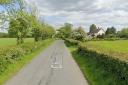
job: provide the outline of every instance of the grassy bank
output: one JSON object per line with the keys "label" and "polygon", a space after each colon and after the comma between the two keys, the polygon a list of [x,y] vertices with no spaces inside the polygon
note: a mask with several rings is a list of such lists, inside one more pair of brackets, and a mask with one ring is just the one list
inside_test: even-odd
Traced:
{"label": "grassy bank", "polygon": [[74,47],[69,47],[70,50],[73,56],[73,57],[79,66],[85,77],[88,81],[90,85],[128,85],[124,83],[121,84],[117,82],[121,82],[116,80],[119,80],[112,74],[108,72],[107,73],[105,69],[102,69],[104,68],[100,66],[95,59],[96,58],[91,58],[91,56],[84,56],[78,53],[77,48],[78,47],[72,46]]}
{"label": "grassy bank", "polygon": [[[73,43],[69,41],[66,43],[72,54],[74,58],[78,64],[85,77],[87,78],[89,83],[91,84],[89,85],[128,85],[128,64],[124,61],[118,60],[120,59],[115,59],[115,58],[109,55],[104,54],[102,53],[105,53],[100,50],[101,52],[99,53],[95,48],[90,50],[89,45],[89,47],[83,43],[77,45],[71,44]],[[119,57],[122,58],[122,56]],[[123,43],[125,42],[120,42]],[[105,50],[107,49],[102,49]]]}
{"label": "grassy bank", "polygon": [[1,85],[10,78],[17,72],[26,64],[29,62],[36,56],[41,52],[43,51],[41,50],[43,50],[51,44],[54,40],[50,39],[49,40],[45,40],[41,42],[40,42],[42,46],[41,47],[37,47],[39,48],[33,51],[33,52],[23,56],[18,60],[13,63],[9,64],[6,68],[6,70],[4,70],[0,76],[0,85]]}

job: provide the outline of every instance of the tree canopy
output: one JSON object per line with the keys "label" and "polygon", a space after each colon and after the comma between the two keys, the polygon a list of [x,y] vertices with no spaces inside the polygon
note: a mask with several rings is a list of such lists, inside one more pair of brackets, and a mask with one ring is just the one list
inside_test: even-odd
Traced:
{"label": "tree canopy", "polygon": [[9,4],[14,0],[0,0],[0,5]]}
{"label": "tree canopy", "polygon": [[114,27],[109,27],[111,28],[107,28],[105,35],[106,33],[106,35],[111,34],[116,34],[116,28]]}
{"label": "tree canopy", "polygon": [[78,27],[77,29],[73,30],[71,34],[71,38],[73,38],[73,39],[82,41],[83,40],[86,38],[87,34],[83,29],[82,27]]}
{"label": "tree canopy", "polygon": [[117,35],[121,38],[128,38],[128,28],[123,28],[121,31],[117,32]]}
{"label": "tree canopy", "polygon": [[34,37],[34,38],[36,42],[42,39],[42,40],[45,39],[50,38],[54,35],[55,31],[53,27],[45,23],[45,24],[43,23],[42,25],[42,23],[38,17],[38,9],[34,8],[35,7],[30,7],[31,11],[27,11],[25,6],[25,2],[22,0],[16,0],[16,2],[18,6],[18,8],[16,8],[12,6],[11,10],[10,8],[8,12],[10,17],[8,18],[10,18],[9,23],[9,28],[8,32],[10,36],[18,38],[17,39],[17,43],[19,44],[23,43],[24,40],[22,39],[25,38],[27,36],[29,36]]}
{"label": "tree canopy", "polygon": [[64,26],[60,27],[60,29],[58,29],[57,37],[58,36],[60,38],[69,38],[71,34],[72,30],[72,27],[73,25],[69,23],[65,23]]}
{"label": "tree canopy", "polygon": [[90,33],[95,31],[97,28],[95,24],[92,24],[90,27],[90,32],[89,30]]}
{"label": "tree canopy", "polygon": [[14,37],[15,35],[17,38],[17,44],[23,43],[23,37],[25,37],[28,31],[28,25],[27,21],[23,18],[17,18],[16,20],[12,19],[14,20],[10,20],[9,29],[8,31],[10,35]]}

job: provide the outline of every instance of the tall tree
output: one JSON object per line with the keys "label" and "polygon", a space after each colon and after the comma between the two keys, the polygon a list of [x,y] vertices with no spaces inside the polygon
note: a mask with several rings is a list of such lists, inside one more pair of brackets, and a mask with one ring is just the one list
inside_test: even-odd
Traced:
{"label": "tall tree", "polygon": [[97,28],[95,24],[92,24],[90,27],[90,32],[89,30],[90,33],[95,31]]}
{"label": "tall tree", "polygon": [[55,29],[51,26],[48,24],[43,24],[42,27],[42,36],[41,36],[43,41],[43,39],[52,38],[55,33]]}
{"label": "tall tree", "polygon": [[121,38],[128,38],[128,28],[123,28],[121,31],[117,32],[118,36]]}
{"label": "tall tree", "polygon": [[82,41],[83,40],[86,38],[87,34],[83,29],[82,27],[78,27],[77,29],[73,30],[71,36],[73,39]]}
{"label": "tall tree", "polygon": [[109,27],[111,28],[107,28],[105,35],[106,33],[106,35],[111,34],[116,34],[116,28],[114,27]]}
{"label": "tall tree", "polygon": [[58,31],[58,36],[60,36],[62,38],[69,38],[71,34],[72,30],[72,27],[73,25],[69,23],[65,23],[64,26],[61,27]]}
{"label": "tall tree", "polygon": [[36,17],[32,15],[30,20],[32,20],[28,23],[30,23],[30,27],[32,31],[33,36],[35,40],[35,42],[39,41],[41,37],[42,32],[41,34],[42,29],[41,31],[42,26],[40,22]]}
{"label": "tall tree", "polygon": [[14,4],[12,4],[6,7],[6,11],[8,12],[9,18],[9,30],[8,31],[11,36],[13,36],[17,37],[17,44],[20,44],[24,42],[23,38],[26,36],[29,29],[29,25],[30,27],[29,22],[30,21],[29,18],[30,14],[25,10],[25,4],[24,0],[13,0],[14,2]]}
{"label": "tall tree", "polygon": [[23,39],[26,35],[28,31],[27,27],[28,29],[28,25],[27,21],[22,18],[17,18],[16,20],[12,19],[14,20],[11,20],[9,26],[9,30],[8,31],[10,35],[18,37],[17,38],[17,44],[21,44],[25,41]]}

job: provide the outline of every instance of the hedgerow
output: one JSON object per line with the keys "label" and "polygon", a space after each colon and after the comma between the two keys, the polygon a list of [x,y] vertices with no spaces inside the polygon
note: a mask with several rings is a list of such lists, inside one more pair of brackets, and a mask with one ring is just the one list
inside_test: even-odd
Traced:
{"label": "hedgerow", "polygon": [[11,47],[1,48],[0,49],[0,74],[1,76],[2,72],[6,70],[9,64],[13,64],[18,61],[23,57],[26,55],[31,53],[35,50],[36,50],[41,47],[43,43],[39,42],[35,44],[33,43],[27,43],[20,45]]}
{"label": "hedgerow", "polygon": [[65,39],[65,41],[66,45],[70,46],[73,45],[71,46],[76,45],[77,45],[81,42],[80,41],[72,39]]}
{"label": "hedgerow", "polygon": [[[84,57],[90,60],[90,61],[87,62],[95,62],[93,63],[89,63],[91,64],[95,64],[96,67],[101,69],[104,75],[108,75],[111,76],[112,82],[109,82],[110,85],[128,85],[128,62],[122,61],[118,59],[112,57],[112,56],[100,53],[97,52],[91,49],[88,49],[87,46],[82,43],[77,42],[76,44],[76,41],[67,39],[68,40],[65,40],[67,46],[72,46],[76,45],[78,48],[77,53],[82,57]],[[86,74],[85,75],[86,77]]]}
{"label": "hedgerow", "polygon": [[128,63],[124,61],[119,60],[107,55],[98,53],[96,51],[90,50],[85,46],[81,44],[79,44],[78,51],[78,53],[86,58],[91,58],[93,62],[94,61],[95,61],[96,66],[102,68],[104,72],[104,74],[108,74],[112,75],[113,79],[113,82],[110,82],[110,84],[119,85],[128,85]]}

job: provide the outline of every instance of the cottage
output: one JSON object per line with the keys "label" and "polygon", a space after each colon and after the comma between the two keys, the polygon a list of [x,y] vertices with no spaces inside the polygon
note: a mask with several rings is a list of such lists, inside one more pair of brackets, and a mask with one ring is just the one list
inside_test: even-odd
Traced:
{"label": "cottage", "polygon": [[91,37],[98,37],[96,36],[101,35],[105,34],[105,31],[103,30],[105,29],[99,28],[93,31],[88,33],[88,36]]}

